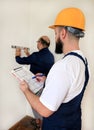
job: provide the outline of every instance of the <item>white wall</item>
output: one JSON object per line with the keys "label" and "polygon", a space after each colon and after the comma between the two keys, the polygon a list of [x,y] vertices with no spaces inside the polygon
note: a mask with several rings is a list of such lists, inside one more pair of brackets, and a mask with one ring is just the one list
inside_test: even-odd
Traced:
{"label": "white wall", "polygon": [[17,66],[18,65],[15,61],[14,58],[14,54],[15,54],[13,49],[11,49],[11,45],[18,45],[29,46],[29,42],[30,26],[29,20],[30,14],[29,8],[30,2],[25,0],[21,1],[22,0],[14,1],[8,1],[10,0],[2,1],[4,0],[0,1],[0,60],[1,58],[0,67],[0,130],[8,130],[8,128],[23,116],[25,115],[26,111],[26,102],[24,97],[20,90],[19,91],[18,83],[15,79],[11,74],[11,70],[12,68]]}
{"label": "white wall", "polygon": [[[27,114],[33,113],[30,110],[30,109],[22,92],[20,91],[18,82],[17,81],[10,73],[11,69],[19,65],[15,62],[14,56],[15,52],[12,48],[11,50],[11,45],[17,45],[26,46],[31,48],[31,52],[36,50],[36,40],[42,35],[48,35],[51,39],[52,44],[51,44],[50,48],[53,53],[54,53],[54,32],[47,27],[53,23],[57,13],[63,8],[71,6],[74,6],[82,9],[85,14],[86,18],[86,34],[85,38],[81,40],[80,45],[81,48],[85,54],[88,59],[90,65],[91,73],[91,80],[87,88],[82,104],[82,109],[83,113],[82,118],[83,122],[83,126],[82,130],[93,130],[94,128],[94,111],[93,113],[94,105],[93,100],[94,90],[93,86],[94,76],[94,69],[93,71],[94,65],[93,59],[94,52],[93,50],[94,46],[93,42],[94,36],[93,37],[94,31],[93,27],[94,23],[94,17],[93,13],[94,5],[94,1],[92,0],[70,0],[72,1],[66,0],[57,0],[59,1],[49,0],[47,1],[45,0],[0,0],[0,60],[1,58],[0,67],[0,130],[6,130],[10,127],[17,121]],[[56,56],[56,60],[61,57],[63,56],[59,55],[61,56],[54,55]]]}

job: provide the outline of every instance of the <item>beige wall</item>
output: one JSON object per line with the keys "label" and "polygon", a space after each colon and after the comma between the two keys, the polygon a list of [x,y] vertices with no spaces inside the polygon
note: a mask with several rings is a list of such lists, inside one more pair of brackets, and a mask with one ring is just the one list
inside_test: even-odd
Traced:
{"label": "beige wall", "polygon": [[[20,66],[15,62],[14,57],[15,52],[12,48],[11,50],[11,45],[16,45],[27,46],[31,48],[31,52],[35,51],[37,49],[36,46],[36,41],[39,36],[44,35],[48,35],[51,39],[52,44],[51,44],[50,48],[53,53],[54,53],[54,32],[47,27],[52,24],[57,13],[63,8],[72,6],[77,7],[82,9],[85,14],[86,18],[86,33],[85,38],[81,40],[80,45],[81,48],[85,54],[88,59],[90,65],[91,73],[91,80],[87,88],[82,104],[82,109],[83,113],[82,118],[83,122],[83,126],[82,130],[93,130],[94,128],[94,122],[93,124],[94,118],[94,105],[93,100],[94,90],[93,86],[94,76],[94,63],[93,59],[94,53],[94,49],[93,51],[94,46],[93,42],[94,36],[94,28],[93,30],[94,22],[94,15],[93,11],[94,7],[94,1],[92,0],[60,0],[57,1],[53,0],[47,0],[49,1],[43,0],[0,0],[0,60],[1,58],[0,67],[0,130],[6,130],[21,118],[27,114],[32,114],[32,112],[30,109],[22,92],[20,91],[18,81],[12,77],[12,76],[10,72],[13,67]],[[56,60],[63,56],[59,56],[55,55],[56,59]]]}

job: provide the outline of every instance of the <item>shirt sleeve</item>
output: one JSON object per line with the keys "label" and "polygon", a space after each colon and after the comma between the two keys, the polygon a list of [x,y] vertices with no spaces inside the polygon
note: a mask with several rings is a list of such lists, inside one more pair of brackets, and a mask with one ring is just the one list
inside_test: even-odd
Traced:
{"label": "shirt sleeve", "polygon": [[31,55],[27,57],[23,57],[17,56],[15,58],[17,63],[22,64],[32,64],[36,59],[36,53],[32,53]]}
{"label": "shirt sleeve", "polygon": [[56,111],[62,103],[67,94],[69,89],[69,85],[71,81],[70,80],[68,77],[69,77],[69,72],[66,67],[66,65],[61,64],[63,63],[59,63],[62,62],[61,60],[60,62],[56,63],[52,68],[49,73],[47,77],[46,84],[46,85],[42,94],[40,97],[40,101],[49,109],[53,111]]}

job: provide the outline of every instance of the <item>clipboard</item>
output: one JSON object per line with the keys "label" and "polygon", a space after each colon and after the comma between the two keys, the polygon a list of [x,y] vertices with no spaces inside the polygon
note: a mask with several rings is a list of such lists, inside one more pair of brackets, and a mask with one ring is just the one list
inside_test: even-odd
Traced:
{"label": "clipboard", "polygon": [[39,91],[43,89],[44,83],[45,82],[39,82],[35,79],[37,78],[31,78],[35,76],[35,75],[24,66],[19,66],[21,67],[14,68],[11,72],[14,77],[16,77],[17,80],[20,81],[24,80],[28,83],[29,87],[33,93],[34,92],[36,94],[38,94]]}

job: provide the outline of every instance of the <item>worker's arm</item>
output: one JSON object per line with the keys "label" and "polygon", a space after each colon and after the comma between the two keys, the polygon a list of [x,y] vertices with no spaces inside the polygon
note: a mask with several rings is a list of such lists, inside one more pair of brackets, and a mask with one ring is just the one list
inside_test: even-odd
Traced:
{"label": "worker's arm", "polygon": [[50,116],[50,115],[54,112],[50,110],[40,102],[39,97],[34,94],[29,88],[28,84],[24,81],[23,80],[20,84],[20,88],[24,94],[31,106],[31,108],[32,106],[34,110],[35,109],[41,116],[46,117]]}
{"label": "worker's arm", "polygon": [[26,56],[22,57],[21,54],[21,49],[20,48],[16,48],[15,55],[15,59],[17,63],[22,64],[27,64],[27,65],[32,63],[32,62],[34,58],[33,57],[35,56],[30,56],[30,55],[27,48],[24,48],[24,53],[28,56],[24,57]]}

